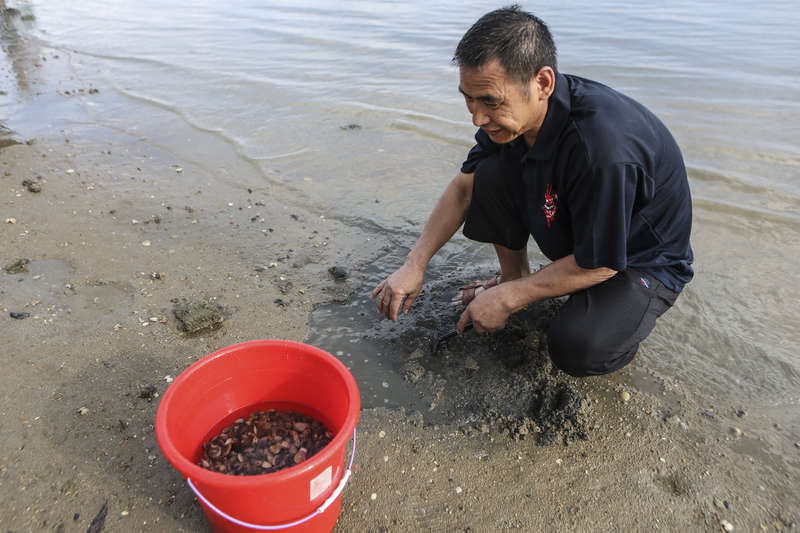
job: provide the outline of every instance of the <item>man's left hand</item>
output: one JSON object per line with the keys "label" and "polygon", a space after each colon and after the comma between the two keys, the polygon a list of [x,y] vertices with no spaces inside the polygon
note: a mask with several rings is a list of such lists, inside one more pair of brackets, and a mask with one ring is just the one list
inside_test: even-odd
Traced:
{"label": "man's left hand", "polygon": [[456,328],[459,334],[463,332],[465,327],[472,321],[475,330],[479,333],[491,332],[503,329],[511,312],[503,302],[501,297],[503,286],[499,285],[490,289],[480,292],[467,307],[462,314]]}

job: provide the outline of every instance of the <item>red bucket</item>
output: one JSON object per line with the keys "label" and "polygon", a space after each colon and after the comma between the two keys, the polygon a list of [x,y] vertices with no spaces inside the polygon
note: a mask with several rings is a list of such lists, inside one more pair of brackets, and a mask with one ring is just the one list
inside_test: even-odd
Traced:
{"label": "red bucket", "polygon": [[[350,468],[344,468],[346,445],[351,436],[355,439],[355,428],[360,411],[360,397],[354,378],[340,361],[321,349],[297,342],[278,340],[257,340],[226,347],[199,360],[178,376],[165,393],[159,405],[156,418],[156,435],[164,456],[181,473],[197,496],[213,532],[250,532],[260,530],[288,530],[292,532],[330,532],[335,525],[341,506],[341,491],[350,475]],[[210,471],[197,465],[205,443],[238,418],[247,417],[252,411],[268,409],[295,411],[323,422],[334,434],[332,441],[315,455],[300,464],[274,473],[252,476],[234,476]]]}

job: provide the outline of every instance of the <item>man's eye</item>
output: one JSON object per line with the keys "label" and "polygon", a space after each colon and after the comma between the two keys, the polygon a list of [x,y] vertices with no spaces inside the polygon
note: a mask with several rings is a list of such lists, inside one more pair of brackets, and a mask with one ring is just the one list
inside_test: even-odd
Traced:
{"label": "man's eye", "polygon": [[484,102],[484,103],[488,108],[495,109],[499,107],[500,105],[500,103],[494,102]]}

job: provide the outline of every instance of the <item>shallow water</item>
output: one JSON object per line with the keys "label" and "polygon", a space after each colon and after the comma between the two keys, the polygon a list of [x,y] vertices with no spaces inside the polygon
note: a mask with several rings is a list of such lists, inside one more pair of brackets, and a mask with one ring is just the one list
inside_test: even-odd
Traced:
{"label": "shallow water", "polygon": [[[296,199],[386,240],[385,257],[356,259],[371,265],[364,274],[368,282],[345,306],[327,306],[314,313],[312,342],[344,357],[363,385],[365,404],[398,404],[406,400],[402,380],[388,362],[387,350],[400,350],[395,338],[416,324],[408,318],[396,326],[378,322],[367,296],[373,284],[397,266],[415,239],[435,201],[471,145],[474,131],[457,90],[457,72],[449,63],[456,42],[473,20],[496,5],[485,2],[286,2],[243,0],[228,2],[103,2],[9,1],[23,16],[6,17],[2,41],[0,121],[27,137],[74,128],[88,120],[151,143],[205,168],[219,169],[219,191],[242,187],[238,179],[245,172],[294,192]],[[693,235],[696,277],[643,346],[639,361],[676,377],[689,387],[784,414],[800,402],[800,306],[800,275],[793,264],[800,253],[800,55],[796,28],[800,15],[793,2],[718,2],[627,3],[582,1],[542,7],[538,14],[548,22],[559,47],[560,70],[603,81],[645,103],[665,121],[682,147],[690,176],[695,212]],[[442,288],[451,279],[493,272],[490,250],[457,236],[437,257],[426,279]],[[798,417],[777,415],[797,433]],[[535,249],[530,249],[533,262],[543,260]],[[98,87],[98,94],[73,92]]]}

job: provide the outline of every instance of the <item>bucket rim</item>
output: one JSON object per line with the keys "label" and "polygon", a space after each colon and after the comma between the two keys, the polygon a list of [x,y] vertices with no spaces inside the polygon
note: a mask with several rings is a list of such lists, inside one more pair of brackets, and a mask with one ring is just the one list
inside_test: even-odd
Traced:
{"label": "bucket rim", "polygon": [[[180,473],[184,479],[190,478],[197,483],[219,486],[243,488],[260,485],[267,479],[278,483],[302,476],[320,464],[328,462],[339,449],[345,449],[347,443],[351,438],[360,414],[360,395],[354,378],[344,364],[331,354],[315,346],[296,341],[277,339],[257,339],[243,342],[224,347],[203,357],[192,364],[179,374],[166,390],[158,406],[155,427],[157,440],[163,455]],[[256,475],[237,476],[212,471],[195,464],[178,451],[170,438],[166,425],[172,398],[178,389],[197,372],[206,365],[219,358],[240,350],[253,347],[283,347],[302,348],[310,355],[322,359],[335,368],[342,377],[346,387],[350,404],[344,423],[331,441],[325,447],[310,458],[297,465],[274,472]],[[325,491],[318,497],[322,498],[329,491]]]}

